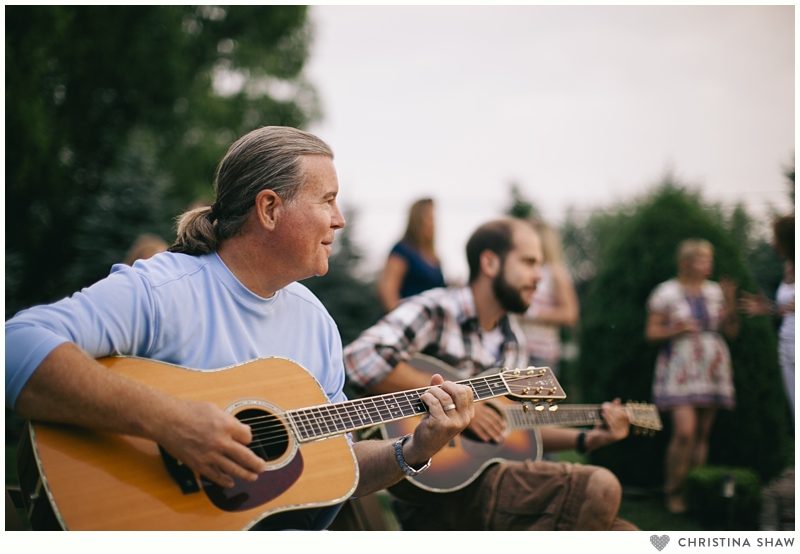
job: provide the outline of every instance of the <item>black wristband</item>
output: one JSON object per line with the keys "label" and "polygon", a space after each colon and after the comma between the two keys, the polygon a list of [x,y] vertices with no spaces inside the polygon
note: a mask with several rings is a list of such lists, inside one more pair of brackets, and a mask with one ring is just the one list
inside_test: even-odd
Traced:
{"label": "black wristband", "polygon": [[581,431],[577,437],[575,449],[577,453],[582,454],[586,454],[588,451],[586,445],[586,431]]}

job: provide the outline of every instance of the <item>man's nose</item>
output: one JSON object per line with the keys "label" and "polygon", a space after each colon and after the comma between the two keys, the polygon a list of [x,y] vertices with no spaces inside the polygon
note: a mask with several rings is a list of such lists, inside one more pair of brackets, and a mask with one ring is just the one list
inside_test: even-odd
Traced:
{"label": "man's nose", "polygon": [[332,222],[332,227],[336,230],[344,228],[346,225],[346,221],[341,211],[337,206],[333,215]]}

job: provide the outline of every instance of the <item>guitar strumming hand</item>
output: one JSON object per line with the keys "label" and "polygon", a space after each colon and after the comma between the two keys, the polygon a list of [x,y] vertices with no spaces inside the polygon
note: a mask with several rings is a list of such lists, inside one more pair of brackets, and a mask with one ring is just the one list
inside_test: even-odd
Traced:
{"label": "guitar strumming hand", "polygon": [[252,441],[252,432],[250,427],[211,403],[180,399],[173,399],[168,409],[171,413],[159,421],[152,434],[154,441],[162,446],[174,457],[218,485],[228,488],[234,485],[233,476],[249,482],[256,481],[259,473],[263,472],[266,464],[247,447]]}
{"label": "guitar strumming hand", "polygon": [[500,444],[504,439],[507,426],[506,421],[498,411],[487,404],[475,405],[475,416],[467,427],[467,430],[484,442],[495,442]]}

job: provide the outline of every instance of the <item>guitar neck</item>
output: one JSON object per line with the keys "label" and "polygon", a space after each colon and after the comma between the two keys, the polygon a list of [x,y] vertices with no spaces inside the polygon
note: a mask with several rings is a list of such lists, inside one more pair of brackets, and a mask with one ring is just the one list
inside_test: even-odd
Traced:
{"label": "guitar neck", "polygon": [[592,426],[602,421],[600,405],[560,405],[558,409],[553,412],[546,410],[540,412],[534,411],[525,411],[524,407],[520,405],[502,407],[511,430],[529,430],[537,427],[550,425],[559,426]]}
{"label": "guitar neck", "polygon": [[[286,412],[294,427],[301,442],[312,441],[427,413],[428,407],[420,398],[430,387],[376,396],[333,404],[329,404],[293,410]],[[457,383],[471,387],[473,394],[473,400],[477,402],[507,395],[510,391],[506,382],[499,374],[474,377]]]}

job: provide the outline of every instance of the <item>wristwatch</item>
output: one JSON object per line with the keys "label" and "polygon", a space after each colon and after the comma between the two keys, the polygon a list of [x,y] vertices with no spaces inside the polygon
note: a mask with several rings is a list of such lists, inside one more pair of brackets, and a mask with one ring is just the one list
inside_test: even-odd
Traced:
{"label": "wristwatch", "polygon": [[418,469],[415,469],[408,465],[404,457],[402,448],[404,444],[412,435],[408,434],[398,439],[394,444],[396,458],[401,468],[407,476],[415,476],[421,474],[431,466],[432,459],[429,459],[423,466]]}

